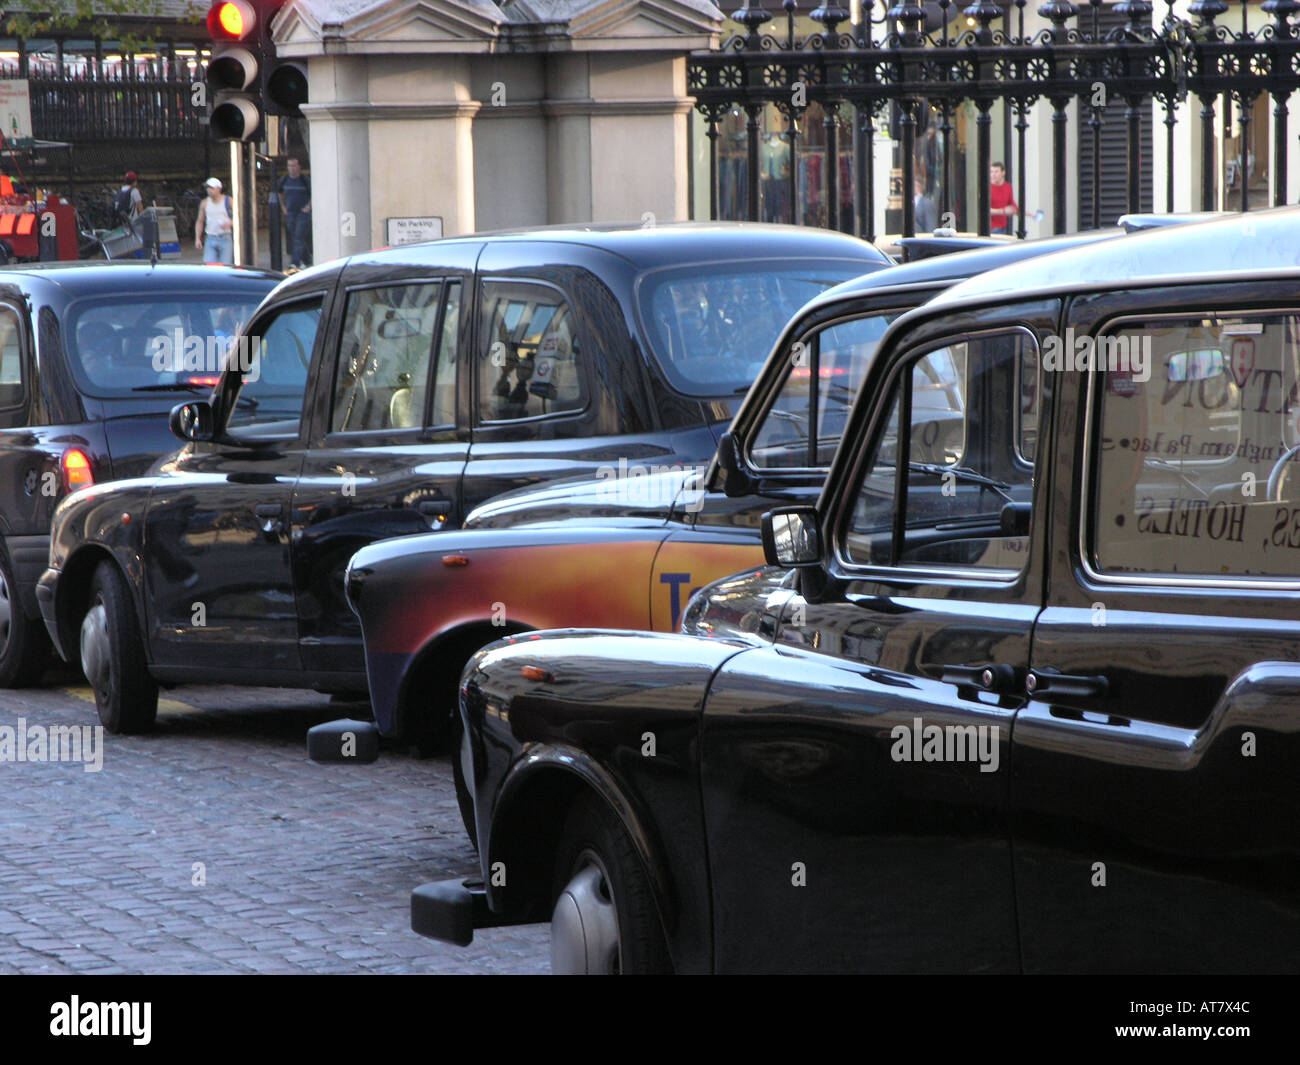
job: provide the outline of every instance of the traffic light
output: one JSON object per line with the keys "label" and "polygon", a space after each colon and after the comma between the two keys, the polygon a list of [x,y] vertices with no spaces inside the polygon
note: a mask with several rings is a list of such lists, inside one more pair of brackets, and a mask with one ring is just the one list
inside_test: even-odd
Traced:
{"label": "traffic light", "polygon": [[288,0],[263,0],[264,23],[263,101],[266,114],[294,117],[302,117],[301,105],[308,101],[308,84],[305,63],[291,60],[279,60],[270,29],[273,16]]}
{"label": "traffic light", "polygon": [[267,33],[260,13],[250,0],[217,0],[208,11],[207,24],[212,43],[212,53],[207,70],[210,127],[218,139],[246,142],[258,139],[263,125],[262,82]]}

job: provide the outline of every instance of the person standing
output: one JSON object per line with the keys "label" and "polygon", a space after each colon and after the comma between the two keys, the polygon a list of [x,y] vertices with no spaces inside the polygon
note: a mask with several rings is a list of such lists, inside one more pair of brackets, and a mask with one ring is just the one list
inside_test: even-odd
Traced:
{"label": "person standing", "polygon": [[916,234],[928,234],[934,231],[938,223],[936,206],[932,198],[926,193],[923,179],[919,176],[914,179],[914,225]]}
{"label": "person standing", "polygon": [[292,268],[302,268],[310,264],[310,253],[308,249],[311,229],[311,194],[310,177],[302,171],[301,162],[296,156],[290,156],[287,160],[287,175],[279,181],[279,191],[284,213],[285,228],[288,240],[290,264]]}
{"label": "person standing", "polygon": [[1010,235],[1012,227],[1011,220],[1020,212],[1014,197],[1011,184],[1006,181],[1006,171],[1002,162],[993,162],[990,167],[990,230],[992,234]]}
{"label": "person standing", "polygon": [[133,227],[135,218],[144,211],[142,195],[137,186],[137,174],[133,171],[127,171],[124,177],[124,184],[118,191],[114,198],[113,207],[115,222]]}
{"label": "person standing", "polygon": [[230,197],[223,194],[222,182],[215,177],[210,177],[205,184],[208,196],[198,214],[195,245],[204,251],[204,263],[220,263],[233,266],[233,212]]}

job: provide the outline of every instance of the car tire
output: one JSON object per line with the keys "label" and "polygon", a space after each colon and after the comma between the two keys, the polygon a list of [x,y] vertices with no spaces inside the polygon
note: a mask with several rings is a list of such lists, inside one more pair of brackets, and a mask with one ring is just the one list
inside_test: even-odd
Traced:
{"label": "car tire", "polygon": [[406,741],[419,759],[429,759],[449,752],[454,754],[451,733],[450,715],[443,716],[431,710],[425,717],[412,724],[405,734]]}
{"label": "car tire", "polygon": [[450,751],[456,796],[464,827],[472,843],[477,848],[478,842],[473,801],[466,779],[463,765],[460,738],[461,729],[456,726],[453,730],[453,740]]}
{"label": "car tire", "polygon": [[80,637],[81,662],[88,682],[93,690],[99,719],[108,732],[118,734],[140,733],[150,730],[156,718],[159,688],[148,671],[143,642],[126,581],[113,562],[104,562],[97,568],[91,585],[89,607],[82,621]]}
{"label": "car tire", "polygon": [[[443,671],[441,676],[432,686],[431,696],[424,702],[423,713],[409,715],[402,731],[408,743],[415,748],[420,758],[427,758],[450,752],[454,760],[457,753],[455,749],[456,732],[454,722],[459,691],[460,670]],[[449,658],[457,654],[458,650],[453,648]]]}
{"label": "car tire", "polygon": [[552,971],[561,974],[647,974],[671,972],[671,964],[649,881],[628,833],[607,803],[593,796],[581,799],[570,811],[557,852],[551,932]]}
{"label": "car tire", "polygon": [[29,617],[23,610],[7,551],[0,545],[0,688],[22,688],[37,683],[43,675],[50,661],[52,646],[42,619]]}

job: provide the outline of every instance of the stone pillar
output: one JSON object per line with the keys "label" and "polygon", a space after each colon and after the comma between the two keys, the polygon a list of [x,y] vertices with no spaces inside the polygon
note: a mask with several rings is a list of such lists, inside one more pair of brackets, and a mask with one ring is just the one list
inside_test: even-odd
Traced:
{"label": "stone pillar", "polygon": [[476,229],[473,121],[482,104],[471,97],[469,57],[443,54],[432,56],[388,56],[382,63],[372,62],[369,80],[371,239],[373,246],[385,244],[387,217],[441,217],[444,235],[451,236],[472,232]]}
{"label": "stone pillar", "polygon": [[312,197],[313,261],[318,263],[372,248],[370,129],[367,100],[370,62],[366,56],[328,56],[310,57],[307,68],[312,102],[302,108],[310,124]]}
{"label": "stone pillar", "polygon": [[592,221],[592,179],[593,165],[590,118],[594,104],[589,95],[589,55],[580,53],[547,57],[546,98],[541,105],[546,119],[547,149],[547,222],[557,223]]}
{"label": "stone pillar", "polygon": [[691,104],[686,97],[686,58],[679,55],[615,52],[592,54],[589,75],[592,102],[589,139],[591,158],[591,201],[589,218],[593,221],[620,221],[685,220],[688,215],[687,147],[686,125]]}

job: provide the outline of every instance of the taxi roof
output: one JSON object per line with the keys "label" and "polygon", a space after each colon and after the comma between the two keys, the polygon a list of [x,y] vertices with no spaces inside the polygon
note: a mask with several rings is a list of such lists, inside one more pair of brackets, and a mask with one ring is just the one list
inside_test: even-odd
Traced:
{"label": "taxi roof", "polygon": [[997,268],[954,285],[926,304],[927,313],[952,304],[996,302],[1010,296],[1020,297],[1200,280],[1230,280],[1300,268],[1300,208],[1284,207],[1132,233],[1121,240],[1096,242]]}

